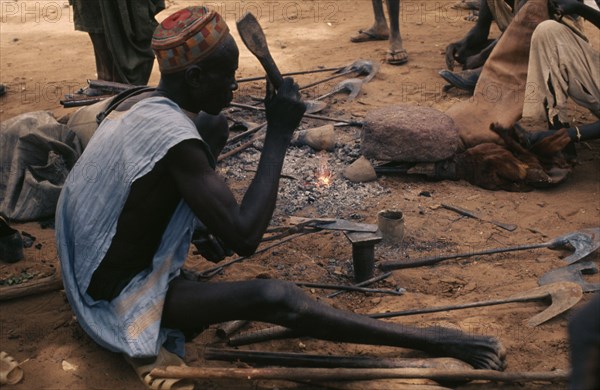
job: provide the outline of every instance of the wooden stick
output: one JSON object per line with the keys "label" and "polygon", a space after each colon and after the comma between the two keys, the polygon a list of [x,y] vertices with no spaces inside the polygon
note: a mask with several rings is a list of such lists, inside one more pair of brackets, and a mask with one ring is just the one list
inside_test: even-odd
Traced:
{"label": "wooden stick", "polygon": [[67,108],[85,106],[94,104],[107,98],[112,97],[112,95],[105,95],[107,96],[90,97],[78,99],[66,99],[60,100],[60,104],[64,107]]}
{"label": "wooden stick", "polygon": [[154,368],[150,373],[151,377],[160,378],[195,379],[241,379],[246,380],[269,379],[312,381],[349,381],[398,378],[419,378],[440,381],[461,381],[484,380],[509,383],[534,381],[565,382],[569,379],[569,372],[562,370],[551,372],[501,372],[492,370],[474,369],[453,370],[429,368],[321,368],[280,368],[220,368],[177,366],[168,366],[164,368]]}
{"label": "wooden stick", "polygon": [[111,93],[119,93],[124,91],[128,89],[136,87],[136,85],[120,83],[116,82],[101,80],[92,80],[88,79],[87,82],[91,88],[99,89],[106,92]]}
{"label": "wooden stick", "polygon": [[59,271],[57,271],[52,275],[44,278],[10,286],[0,288],[0,301],[4,301],[17,298],[20,298],[40,293],[58,290],[63,288],[62,280]]}
{"label": "wooden stick", "polygon": [[223,153],[218,156],[217,161],[221,161],[236,154],[237,154],[253,145],[255,141],[256,141],[265,136],[266,135],[261,132],[259,133],[258,133],[248,141],[232,149],[227,152]]}
{"label": "wooden stick", "polygon": [[265,127],[267,124],[266,122],[256,126],[228,139],[227,144],[235,143],[236,142],[240,139],[241,139],[258,131]]}
{"label": "wooden stick", "polygon": [[299,332],[296,330],[281,326],[274,326],[255,331],[247,332],[230,338],[228,344],[231,346],[238,346],[278,339],[291,338],[299,336]]}
{"label": "wooden stick", "polygon": [[245,320],[232,320],[234,321],[229,321],[222,324],[216,328],[216,335],[222,339],[226,339],[230,336],[238,331],[245,326],[249,324],[249,321]]}

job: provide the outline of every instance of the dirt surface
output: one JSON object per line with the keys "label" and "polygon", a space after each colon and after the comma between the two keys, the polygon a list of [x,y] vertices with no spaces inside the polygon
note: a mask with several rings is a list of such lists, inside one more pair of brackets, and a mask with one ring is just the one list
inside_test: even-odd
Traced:
{"label": "dirt surface", "polygon": [[[349,208],[327,212],[318,196],[308,205],[295,211],[293,215],[345,218],[375,224],[377,212],[388,207],[402,210],[405,217],[405,240],[398,246],[376,246],[376,260],[391,260],[547,241],[561,234],[600,225],[600,142],[578,144],[579,164],[568,181],[557,188],[522,193],[490,192],[463,182],[433,182],[398,176],[381,177],[374,183],[345,188],[343,198],[355,196],[353,189],[377,193]],[[8,93],[0,99],[0,121],[28,111],[49,110],[58,118],[75,110],[60,107],[59,98],[85,85],[85,79],[95,79],[93,51],[87,34],[74,31],[70,10],[66,1],[1,1],[0,81],[8,86]],[[0,303],[0,347],[21,362],[26,378],[13,389],[135,389],[144,387],[121,356],[101,349],[83,333],[76,321],[62,291]],[[403,296],[350,293],[322,299],[340,308],[369,313],[505,297],[537,286],[537,278],[549,270],[562,266],[565,252],[540,249],[445,262],[436,266],[398,271],[376,287],[407,289]],[[348,37],[372,23],[371,2],[327,1],[261,2],[211,2],[232,26],[243,11],[250,10],[259,15],[273,55],[282,72],[343,65],[362,57],[382,62],[387,48],[387,42],[351,44]],[[360,120],[371,109],[400,102],[432,107],[443,111],[468,95],[458,92],[442,93],[443,80],[436,73],[444,67],[443,50],[448,43],[461,37],[473,24],[462,19],[468,12],[451,10],[447,1],[402,2],[401,30],[411,61],[397,68],[383,63],[380,72],[353,103],[335,97],[323,114]],[[507,349],[508,371],[549,371],[568,368],[567,322],[574,310],[536,328],[528,328],[523,322],[547,306],[540,302],[516,304],[418,316],[390,320],[413,325],[445,325],[471,332],[498,336]],[[318,233],[299,238],[229,268],[212,280],[241,280],[259,276],[291,280],[352,284],[351,246],[342,233]],[[36,222],[14,226],[36,238],[32,247],[25,249],[25,259],[13,265],[0,264],[0,278],[5,283],[28,282],[53,273],[58,267],[53,231]],[[424,356],[407,350],[321,342],[306,338],[257,343],[245,349],[398,357]],[[210,328],[188,345],[186,359],[190,365],[228,366],[228,363],[203,362],[200,351],[207,345],[223,346]],[[313,385],[259,381],[203,382],[202,388],[252,388],[317,387]],[[479,212],[487,218],[519,225],[513,232],[439,208],[440,203],[448,203]],[[245,48],[241,47],[239,78],[261,74],[259,64]],[[339,127],[338,147],[356,143],[359,128]],[[265,89],[262,83],[242,84],[237,96],[261,95]],[[405,382],[361,383],[354,388],[407,388]],[[590,123],[593,117],[581,109],[573,109],[573,124]],[[201,270],[213,265],[190,253],[188,266]],[[238,196],[249,182],[249,176],[229,181]],[[192,2],[175,1],[159,16],[159,20]],[[335,82],[312,90],[310,96],[324,94]],[[512,387],[527,388],[548,388],[547,384],[531,383]],[[341,168],[333,166],[332,179],[341,183]],[[318,289],[306,290],[315,297],[324,297],[328,292]],[[473,383],[462,388],[488,389],[491,385]],[[321,76],[298,76],[301,85]],[[279,223],[286,215],[281,204],[276,215]],[[149,84],[157,83],[159,74],[155,68]],[[230,117],[246,115],[238,111],[229,111]],[[598,47],[598,34],[591,41]]]}

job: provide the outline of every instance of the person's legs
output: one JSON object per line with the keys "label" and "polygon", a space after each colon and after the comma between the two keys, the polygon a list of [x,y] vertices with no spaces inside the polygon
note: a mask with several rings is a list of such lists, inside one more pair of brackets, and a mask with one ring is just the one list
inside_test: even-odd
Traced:
{"label": "person's legs", "polygon": [[112,55],[107,44],[105,35],[102,33],[88,33],[92,42],[95,57],[96,67],[98,79],[108,81],[123,82],[116,71]]}
{"label": "person's legs", "polygon": [[372,0],[373,11],[375,20],[373,26],[366,30],[359,30],[359,33],[351,38],[351,41],[356,43],[361,42],[379,40],[384,40],[388,39],[389,35],[389,31],[387,23],[384,14],[383,4],[383,0]]}
{"label": "person's legs", "polygon": [[429,328],[414,328],[395,323],[377,320],[361,315],[339,310],[312,299],[292,283],[275,280],[258,280],[222,283],[204,283],[177,278],[171,282],[163,313],[163,326],[190,331],[215,323],[239,319],[268,322],[288,327],[298,331],[303,335],[332,341],[414,348],[439,356],[452,356],[463,360],[476,367],[500,370],[504,368],[504,349],[496,338],[463,333],[459,331],[437,327]]}
{"label": "person's legs", "polygon": [[570,389],[596,389],[600,388],[600,381],[598,374],[600,367],[600,296],[597,296],[580,310],[575,315],[569,322],[570,356],[572,368],[570,384]]}
{"label": "person's legs", "polygon": [[408,61],[408,55],[406,51],[403,47],[403,44],[400,32],[399,20],[400,10],[400,0],[388,0],[387,2],[389,18],[390,18],[390,31],[389,42],[390,46],[385,60],[390,64],[395,65],[402,65]]}
{"label": "person's legs", "polygon": [[592,48],[589,44],[575,34],[566,26],[554,21],[545,21],[536,28],[532,36],[524,106],[523,111],[523,117],[538,120],[549,119],[551,123],[557,120],[562,123],[555,127],[561,127],[568,122],[567,102],[569,96],[579,105],[587,108],[600,118],[600,80],[597,76],[600,68],[600,53]]}

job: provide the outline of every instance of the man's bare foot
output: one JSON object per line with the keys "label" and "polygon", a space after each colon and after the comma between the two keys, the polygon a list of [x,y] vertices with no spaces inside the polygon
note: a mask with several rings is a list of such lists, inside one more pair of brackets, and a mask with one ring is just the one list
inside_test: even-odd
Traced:
{"label": "man's bare foot", "polygon": [[372,27],[367,30],[359,30],[358,34],[353,36],[350,38],[351,42],[358,43],[362,42],[375,41],[388,40],[389,36],[389,33],[386,27],[386,29],[381,28],[377,29]]}
{"label": "man's bare foot", "polygon": [[437,327],[432,329],[435,333],[439,342],[430,352],[442,356],[450,356],[464,361],[470,364],[475,368],[480,369],[489,369],[503,371],[506,366],[506,350],[498,340],[494,337],[469,334],[446,328]]}

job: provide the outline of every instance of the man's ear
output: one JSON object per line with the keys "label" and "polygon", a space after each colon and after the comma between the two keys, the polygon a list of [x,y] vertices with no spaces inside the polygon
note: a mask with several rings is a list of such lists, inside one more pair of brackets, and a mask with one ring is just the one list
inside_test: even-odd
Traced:
{"label": "man's ear", "polygon": [[187,84],[191,86],[196,88],[204,84],[203,81],[205,76],[205,72],[200,66],[196,65],[192,65],[186,69],[185,74],[185,80]]}

